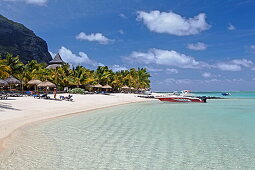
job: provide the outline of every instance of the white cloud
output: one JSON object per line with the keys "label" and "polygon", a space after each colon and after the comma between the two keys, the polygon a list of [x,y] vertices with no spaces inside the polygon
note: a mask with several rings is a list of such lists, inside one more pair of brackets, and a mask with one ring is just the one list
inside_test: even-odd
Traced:
{"label": "white cloud", "polygon": [[250,49],[255,50],[255,45],[251,45],[250,48]]}
{"label": "white cloud", "polygon": [[166,71],[167,74],[177,74],[179,71],[177,69],[173,69],[167,68]]}
{"label": "white cloud", "polygon": [[[104,64],[100,63],[99,63],[89,58],[87,54],[83,52],[79,52],[78,54],[74,54],[71,50],[66,48],[62,46],[59,50],[60,51],[58,51],[63,60],[68,63],[76,66],[77,65],[85,65],[100,66]],[[52,52],[51,55],[53,54]]]}
{"label": "white cloud", "polygon": [[145,67],[148,71],[153,72],[160,72],[164,70],[159,68],[147,67],[148,66]]}
{"label": "white cloud", "polygon": [[28,4],[30,4],[42,6],[46,5],[48,0],[5,0],[3,1],[17,2],[24,2]]}
{"label": "white cloud", "polygon": [[201,42],[196,43],[188,44],[187,47],[188,49],[193,50],[199,51],[206,50],[207,49],[207,45]]}
{"label": "white cloud", "polygon": [[122,18],[126,19],[127,17],[125,14],[121,13],[118,15]]}
{"label": "white cloud", "polygon": [[217,68],[223,71],[241,71],[242,69],[240,65],[225,63],[218,63],[216,66]]}
{"label": "white cloud", "polygon": [[121,34],[124,34],[124,32],[121,28],[118,32]]}
{"label": "white cloud", "polygon": [[92,41],[97,42],[101,44],[108,44],[114,41],[115,40],[112,40],[108,38],[101,33],[97,33],[87,34],[83,32],[79,33],[76,37],[76,39],[81,40]]}
{"label": "white cloud", "polygon": [[245,59],[235,59],[233,60],[229,61],[231,62],[220,63],[216,64],[215,67],[223,71],[241,71],[242,69],[242,67],[250,68],[251,67],[254,65],[252,61]]}
{"label": "white cloud", "polygon": [[212,77],[212,74],[208,72],[204,72],[202,75],[203,77],[208,78]]}
{"label": "white cloud", "polygon": [[231,61],[234,62],[232,63],[243,66],[244,67],[251,67],[253,64],[253,62],[249,60],[245,59],[236,59]]}
{"label": "white cloud", "polygon": [[151,49],[147,51],[149,52],[139,52],[135,51],[130,54],[129,56],[125,57],[126,60],[130,62],[136,63],[151,64],[165,65],[170,66],[174,66],[182,68],[198,68],[205,67],[208,65],[205,63],[197,61],[192,57],[182,54],[172,50],[171,51],[167,50],[155,49]]}
{"label": "white cloud", "polygon": [[233,31],[231,30],[236,30],[236,27],[234,25],[230,24],[229,23],[228,30]]}
{"label": "white cloud", "polygon": [[52,58],[54,58],[56,54],[50,51],[49,52]]}
{"label": "white cloud", "polygon": [[138,11],[138,15],[137,18],[138,20],[142,20],[145,25],[147,26],[150,31],[153,31],[159,33],[166,33],[179,36],[184,36],[198,34],[201,32],[210,28],[210,26],[206,21],[206,15],[203,13],[201,13],[196,16],[192,18],[185,18],[173,12],[161,12],[157,10],[153,10],[155,11],[146,12],[142,11]]}
{"label": "white cloud", "polygon": [[114,65],[109,68],[113,70],[112,71],[116,72],[119,71],[124,70],[128,70],[126,67],[118,65],[114,64],[116,65]]}
{"label": "white cloud", "polygon": [[255,77],[251,80],[255,81]]}

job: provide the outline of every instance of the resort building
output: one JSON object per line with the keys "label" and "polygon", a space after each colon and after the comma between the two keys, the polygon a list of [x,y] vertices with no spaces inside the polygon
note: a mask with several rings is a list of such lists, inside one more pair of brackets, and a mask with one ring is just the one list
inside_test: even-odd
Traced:
{"label": "resort building", "polygon": [[55,68],[60,67],[64,64],[66,63],[62,60],[62,59],[59,53],[57,53],[53,60],[50,61],[48,66],[47,67],[48,69],[52,68],[53,69],[57,69]]}

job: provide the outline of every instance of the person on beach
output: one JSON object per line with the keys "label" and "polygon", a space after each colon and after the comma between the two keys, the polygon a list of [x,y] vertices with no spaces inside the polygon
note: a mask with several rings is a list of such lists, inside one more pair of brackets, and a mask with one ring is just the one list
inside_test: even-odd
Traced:
{"label": "person on beach", "polygon": [[56,99],[57,91],[55,87],[53,92],[54,96],[54,99]]}

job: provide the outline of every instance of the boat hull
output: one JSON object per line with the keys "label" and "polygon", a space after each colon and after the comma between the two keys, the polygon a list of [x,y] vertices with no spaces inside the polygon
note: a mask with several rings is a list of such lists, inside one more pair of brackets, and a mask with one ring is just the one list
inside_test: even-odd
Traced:
{"label": "boat hull", "polygon": [[188,103],[192,102],[199,103],[206,103],[206,99],[196,98],[180,97],[159,97],[161,98],[156,98],[159,99],[161,101],[171,102],[175,102]]}

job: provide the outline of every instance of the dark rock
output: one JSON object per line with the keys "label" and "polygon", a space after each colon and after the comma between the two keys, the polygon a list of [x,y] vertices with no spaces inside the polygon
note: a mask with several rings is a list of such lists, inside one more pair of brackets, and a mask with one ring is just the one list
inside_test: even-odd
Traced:
{"label": "dark rock", "polygon": [[48,47],[46,42],[42,39],[34,34],[34,32],[30,30],[23,25],[19,23],[10,20],[0,15],[0,55],[4,57],[6,53],[10,53],[14,55],[14,56],[18,55],[20,56],[20,60],[25,63],[31,60],[36,60],[41,63],[42,62],[50,63],[48,62],[53,59],[52,58],[48,50]]}

